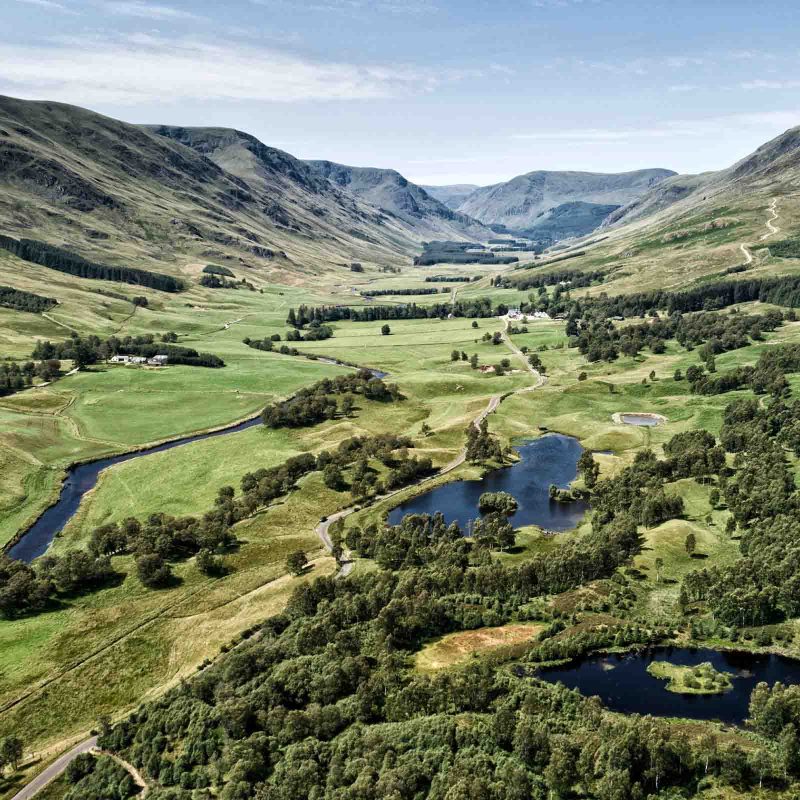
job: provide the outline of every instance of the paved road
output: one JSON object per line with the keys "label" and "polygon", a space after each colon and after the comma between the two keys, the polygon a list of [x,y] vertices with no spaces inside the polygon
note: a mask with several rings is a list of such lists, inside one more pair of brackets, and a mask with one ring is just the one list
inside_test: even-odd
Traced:
{"label": "paved road", "polygon": [[71,761],[81,754],[88,752],[97,746],[97,737],[93,736],[81,742],[56,760],[14,796],[11,800],[27,800],[35,795],[49,783],[63,773]]}

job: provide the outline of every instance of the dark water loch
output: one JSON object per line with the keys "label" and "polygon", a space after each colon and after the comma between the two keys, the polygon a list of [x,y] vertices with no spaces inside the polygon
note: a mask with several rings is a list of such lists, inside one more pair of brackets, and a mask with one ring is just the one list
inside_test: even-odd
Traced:
{"label": "dark water loch", "polygon": [[43,555],[56,535],[62,530],[77,511],[83,496],[97,484],[100,472],[107,468],[133,459],[168,450],[193,442],[239,432],[261,424],[261,418],[257,417],[213,432],[187,436],[135,452],[100,459],[75,466],[69,469],[56,503],[45,511],[37,520],[8,551],[10,557],[27,562]]}
{"label": "dark water loch", "polygon": [[[732,724],[741,724],[748,715],[748,706],[751,692],[758,682],[793,684],[800,681],[800,662],[777,655],[762,656],[743,652],[721,652],[709,649],[694,649],[671,647],[659,647],[636,653],[591,656],[557,667],[538,670],[536,676],[548,682],[559,682],[588,696],[599,696],[609,708],[621,712],[692,718],[704,720],[717,720]],[[717,670],[731,674],[733,688],[724,694],[712,695],[684,695],[666,691],[667,681],[651,677],[646,670],[651,661],[665,661],[690,667],[709,661]]]}
{"label": "dark water loch", "polygon": [[511,466],[491,471],[480,480],[452,482],[435,488],[396,507],[389,513],[389,524],[399,524],[405,514],[432,514],[440,510],[448,523],[456,521],[463,527],[471,520],[479,516],[478,501],[482,493],[504,491],[514,495],[520,506],[510,520],[515,527],[534,524],[549,530],[562,531],[575,527],[581,520],[590,506],[585,502],[560,503],[549,499],[549,487],[553,484],[565,489],[577,475],[577,463],[583,449],[576,439],[558,434],[548,434],[516,448],[521,460]]}

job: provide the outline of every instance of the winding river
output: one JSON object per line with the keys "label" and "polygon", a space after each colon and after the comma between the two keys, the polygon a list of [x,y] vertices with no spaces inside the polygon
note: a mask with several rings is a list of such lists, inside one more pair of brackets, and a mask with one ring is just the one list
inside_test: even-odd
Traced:
{"label": "winding river", "polygon": [[[61,488],[58,500],[41,514],[34,524],[26,530],[6,552],[12,558],[28,563],[44,554],[53,540],[64,528],[77,511],[84,495],[95,487],[102,471],[117,464],[203,440],[237,433],[261,424],[260,415],[211,432],[189,435],[136,451],[98,459],[70,467]],[[373,375],[377,378],[387,377],[388,373],[372,369]],[[324,363],[349,366],[328,358]]]}
{"label": "winding river", "polygon": [[[655,647],[639,652],[605,655],[593,655],[573,660],[561,666],[537,670],[534,674],[540,679],[554,683],[559,682],[588,696],[598,696],[610,709],[621,712],[709,720],[713,719],[732,724],[742,724],[748,715],[749,696],[758,682],[793,684],[800,682],[800,662],[777,655],[759,655],[746,652],[723,652],[710,649],[695,649],[676,647]],[[647,674],[647,667],[654,660],[685,666],[695,666],[709,661],[717,671],[729,673],[734,688],[722,694],[706,695],[679,694],[666,690],[667,682]]]}
{"label": "winding river", "polygon": [[509,519],[516,528],[533,524],[552,531],[564,531],[573,528],[581,521],[589,507],[588,502],[580,501],[564,503],[550,500],[549,487],[553,484],[565,489],[577,475],[577,463],[582,451],[580,443],[571,437],[553,433],[515,447],[521,459],[510,466],[491,471],[479,480],[458,481],[444,484],[408,500],[390,511],[388,520],[390,524],[398,524],[406,514],[431,514],[440,511],[448,523],[456,521],[464,528],[470,520],[479,517],[478,502],[482,493],[504,491],[514,495],[520,507]]}
{"label": "winding river", "polygon": [[97,484],[100,473],[107,468],[137,458],[165,451],[194,442],[225,435],[233,434],[261,424],[261,417],[258,416],[212,432],[187,436],[137,451],[104,458],[76,465],[69,468],[56,503],[45,510],[32,526],[7,551],[10,557],[30,563],[34,559],[44,554],[52,541],[76,513],[84,495]]}

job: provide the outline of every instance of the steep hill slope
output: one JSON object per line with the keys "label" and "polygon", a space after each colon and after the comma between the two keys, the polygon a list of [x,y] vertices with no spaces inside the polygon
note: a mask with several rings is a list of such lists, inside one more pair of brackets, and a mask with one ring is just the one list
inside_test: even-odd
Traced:
{"label": "steep hill slope", "polygon": [[367,203],[425,233],[428,238],[461,239],[484,239],[492,236],[491,231],[476,220],[464,214],[454,211],[394,170],[343,165],[328,161],[307,161],[308,165],[318,176]]}
{"label": "steep hill slope", "polygon": [[238,131],[134,126],[73,106],[0,97],[0,234],[44,240],[103,263],[126,265],[179,275],[193,262],[226,260],[253,270],[252,277],[292,282],[309,280],[323,272],[346,270],[350,261],[405,264],[429,233],[358,200],[318,176],[301,161]]}
{"label": "steep hill slope", "polygon": [[526,231],[532,228],[541,214],[566,203],[577,203],[617,206],[626,205],[675,172],[664,169],[646,169],[632,172],[611,174],[598,173],[537,171],[521,175],[507,182],[478,189],[459,206],[459,211],[474,217],[486,224],[501,224],[515,231]]}
{"label": "steep hill slope", "polygon": [[800,228],[800,127],[786,131],[727,169],[693,176],[676,176],[661,183],[639,199],[613,213],[604,224],[601,236],[593,235],[588,242],[575,242],[571,250],[557,254],[570,256],[569,269],[601,270],[605,275],[604,282],[587,290],[591,294],[603,291],[614,294],[660,288],[679,290],[703,280],[739,279],[742,273],[753,278],[800,273],[796,242]]}
{"label": "steep hill slope", "polygon": [[481,187],[474,184],[460,184],[436,186],[421,184],[421,187],[431,196],[440,201],[455,211],[465,202],[468,197]]}
{"label": "steep hill slope", "polygon": [[695,175],[678,175],[664,181],[632,202],[611,214],[604,222],[604,227],[626,223],[651,216],[678,204],[673,213],[679,214],[683,209],[724,194],[740,195],[755,191],[771,184],[791,186],[800,180],[800,127],[795,127],[774,138],[727,169]]}

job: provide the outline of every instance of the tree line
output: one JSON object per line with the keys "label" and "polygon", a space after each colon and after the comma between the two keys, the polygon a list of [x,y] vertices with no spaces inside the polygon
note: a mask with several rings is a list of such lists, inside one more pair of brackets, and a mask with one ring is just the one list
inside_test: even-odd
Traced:
{"label": "tree line", "polygon": [[58,304],[57,299],[45,297],[33,293],[6,286],[0,286],[0,307],[4,307],[20,311],[35,313],[39,313],[47,311],[54,307]]}
{"label": "tree line", "polygon": [[437,288],[419,287],[413,288],[387,289],[365,289],[360,292],[364,297],[374,297],[392,295],[402,296],[411,295],[433,295],[441,293],[446,293],[450,291],[448,287]]}
{"label": "tree line", "polygon": [[709,368],[715,371],[707,373],[703,365],[693,365],[686,370],[686,378],[689,383],[692,393],[703,395],[715,395],[745,388],[751,389],[757,394],[770,394],[778,397],[789,393],[789,388],[786,374],[800,372],[800,344],[781,344],[761,353],[755,365],[738,367],[720,374],[715,374],[716,370],[712,362]]}
{"label": "tree line", "polygon": [[667,317],[652,317],[649,322],[616,327],[610,320],[578,320],[572,316],[566,325],[570,340],[590,362],[602,360],[613,361],[621,355],[634,358],[646,347],[656,354],[665,353],[665,341],[675,340],[690,352],[698,347],[701,358],[711,362],[715,355],[747,346],[752,341],[763,341],[764,333],[773,331],[783,324],[784,316],[778,311],[770,311],[764,314],[756,314],[704,312],[686,315],[676,312]]}
{"label": "tree line", "polygon": [[61,376],[61,363],[56,359],[45,359],[36,364],[29,361],[20,365],[18,362],[0,362],[0,396],[7,396],[23,390],[32,386],[34,378],[37,377],[44,381],[51,381]]}
{"label": "tree line", "polygon": [[167,355],[170,364],[215,368],[225,367],[225,363],[221,358],[213,354],[199,352],[192,348],[175,345],[178,336],[172,332],[159,335],[149,334],[121,337],[113,336],[103,339],[95,335],[83,337],[74,332],[68,340],[54,343],[47,340],[38,341],[33,352],[33,358],[42,360],[55,359],[70,359],[79,368],[107,360],[116,355],[123,354],[151,358],[157,355]]}
{"label": "tree line", "polygon": [[482,275],[468,276],[457,276],[438,275],[434,276],[425,276],[425,282],[438,282],[442,283],[449,282],[458,282],[465,283],[479,280],[483,277]]}
{"label": "tree line", "polygon": [[534,288],[561,285],[565,288],[581,288],[604,282],[606,273],[598,270],[584,272],[580,270],[570,269],[561,270],[544,273],[537,272],[529,275],[507,275],[499,276],[494,279],[494,285],[499,288],[510,288],[524,291]]}
{"label": "tree line", "polygon": [[302,305],[296,310],[291,308],[286,321],[291,326],[301,327],[314,320],[321,322],[332,322],[344,320],[367,322],[400,319],[427,319],[438,318],[445,319],[449,316],[472,318],[484,318],[506,315],[509,307],[502,303],[493,306],[491,299],[483,297],[464,300],[458,300],[454,303],[435,303],[428,306],[419,306],[414,303],[390,306],[386,305],[359,307],[341,305],[313,307]]}
{"label": "tree line", "polygon": [[172,293],[182,291],[185,287],[182,281],[171,276],[129,267],[110,266],[91,262],[76,254],[63,249],[37,240],[23,239],[19,240],[0,234],[0,247],[23,260],[78,277],[134,284]]}

